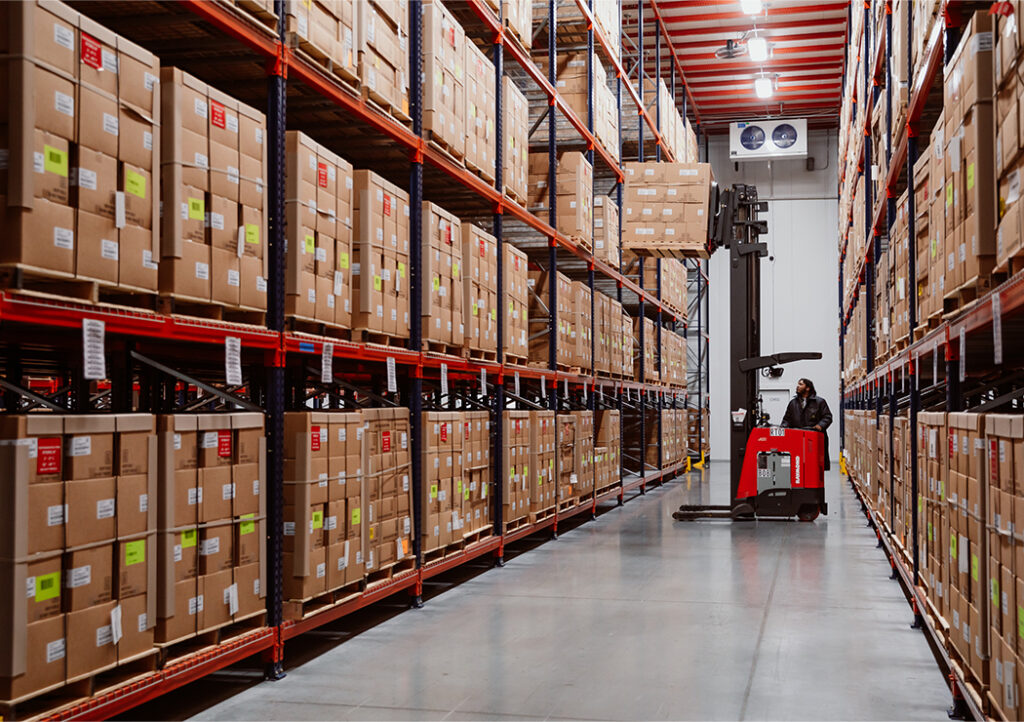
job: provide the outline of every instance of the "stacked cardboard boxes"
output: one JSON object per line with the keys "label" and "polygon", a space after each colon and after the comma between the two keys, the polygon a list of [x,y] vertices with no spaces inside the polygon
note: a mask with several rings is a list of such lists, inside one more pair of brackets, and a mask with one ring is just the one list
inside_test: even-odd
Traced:
{"label": "stacked cardboard boxes", "polygon": [[[350,81],[358,79],[358,51],[356,19],[356,3],[351,0],[335,0],[331,2],[323,2],[319,0],[285,0],[285,13],[286,31],[289,35],[292,46],[297,46],[319,60],[326,60],[333,72]],[[261,8],[261,14],[274,14],[273,3],[268,2],[269,7]],[[253,4],[254,0],[248,0],[248,4]]]}
{"label": "stacked cardboard boxes", "polygon": [[[152,652],[157,593],[155,547],[156,513],[156,440],[152,415],[140,414],[65,417],[49,415],[5,416],[0,427],[3,443],[0,457],[8,482],[5,486],[5,532],[0,537],[0,572],[5,590],[4,622],[9,631],[0,649],[0,697],[13,699],[76,680]],[[120,619],[125,622],[115,635],[114,626]]]}
{"label": "stacked cardboard boxes", "polygon": [[625,203],[622,221],[622,247],[640,255],[652,255],[681,258],[704,255],[708,232],[711,168],[709,164],[667,163],[625,163]]}
{"label": "stacked cardboard boxes", "polygon": [[465,71],[466,59],[466,37],[463,28],[439,0],[429,0],[423,4],[422,22],[423,44],[423,107],[422,124],[424,137],[434,139],[442,144],[457,158],[464,158],[466,154],[467,119],[466,110],[467,92]]}
{"label": "stacked cardboard boxes", "polygon": [[462,223],[462,308],[464,312],[464,337],[471,356],[479,358],[484,354],[496,353],[497,339],[497,243],[495,237],[470,223]]}
{"label": "stacked cardboard boxes", "polygon": [[506,313],[504,328],[504,354],[514,360],[525,361],[532,356],[531,346],[527,338],[529,319],[528,310],[535,301],[531,290],[528,286],[529,275],[526,254],[509,243],[504,243],[505,255],[503,269],[504,278],[503,282],[507,308],[498,312]]}
{"label": "stacked cardboard boxes", "polygon": [[528,463],[529,475],[527,479],[530,511],[536,513],[543,512],[555,507],[557,495],[556,468],[556,431],[554,411],[530,411],[530,430],[531,438],[528,455]]}
{"label": "stacked cardboard boxes", "polygon": [[[660,135],[665,146],[677,162],[698,163],[698,152],[695,133],[687,120],[681,116],[663,78],[656,87],[652,79],[645,82],[645,96],[648,104],[647,111],[651,117],[660,119]],[[637,122],[645,122],[638,115]]]}
{"label": "stacked cardboard boxes", "polygon": [[503,131],[507,139],[505,152],[503,158],[503,187],[505,192],[511,195],[519,202],[526,204],[528,193],[528,173],[529,105],[524,95],[509,76],[504,76],[502,80],[503,84]]}
{"label": "stacked cardboard boxes", "polygon": [[460,219],[432,203],[423,201],[422,211],[423,227],[423,247],[421,258],[423,262],[422,309],[424,336],[423,341],[425,350],[428,343],[461,347],[465,341],[465,318],[463,314],[465,291],[463,273],[463,234]]}
{"label": "stacked cardboard boxes", "polygon": [[556,326],[556,362],[569,367],[573,364],[576,352],[576,342],[574,336],[574,298],[572,282],[562,273],[556,271],[556,309],[550,309],[549,285],[551,281],[551,274],[542,270],[530,270],[527,283],[530,290],[529,301],[530,338],[529,347],[529,359],[532,364],[548,367],[550,340],[547,330],[552,318]]}
{"label": "stacked cardboard boxes", "polygon": [[[1020,98],[1024,90],[1020,57],[1021,45],[1017,32],[1021,22],[1019,12],[1007,18],[999,17],[995,40],[994,64],[996,136],[995,145],[995,166],[999,199],[999,223],[996,238],[996,262],[1001,268],[1022,253],[1021,210],[1017,203],[1019,196],[1020,177],[1024,161],[1021,157],[1021,150],[1024,145],[1024,116],[1020,108]],[[1007,270],[1015,271],[1019,262]]]}
{"label": "stacked cardboard boxes", "polygon": [[506,25],[515,35],[525,49],[529,50],[531,46],[533,15],[533,6],[531,0],[501,0],[501,15]]}
{"label": "stacked cardboard boxes", "polygon": [[578,445],[582,446],[583,440],[579,432],[578,424],[579,420],[573,413],[557,414],[555,421],[556,429],[556,466],[558,495],[557,500],[560,506],[577,503],[580,493],[580,468],[581,458]]}
{"label": "stacked cardboard boxes", "polygon": [[405,408],[362,409],[366,440],[365,484],[366,506],[366,543],[364,556],[367,574],[371,574],[403,561],[410,560],[413,553],[412,502],[412,482],[409,409]]}
{"label": "stacked cardboard boxes", "polygon": [[494,65],[480,49],[472,42],[466,42],[466,77],[465,81],[466,95],[466,152],[465,159],[468,167],[476,170],[482,177],[492,183],[495,178],[495,161],[494,152],[496,125],[496,86]]}
{"label": "stacked cardboard boxes", "polygon": [[701,410],[695,409],[688,411],[687,418],[687,444],[689,452],[699,455],[702,453],[707,454],[709,450],[710,421],[708,408],[706,407]]}
{"label": "stacked cardboard boxes", "polygon": [[[368,527],[363,515],[371,513],[367,497],[365,477],[366,461],[364,446],[366,427],[362,412],[334,412],[327,415],[327,499],[323,517],[324,545],[326,552],[326,591],[360,581],[364,574],[363,531]],[[322,489],[319,479],[322,471],[316,470],[317,489]],[[317,425],[322,428],[324,419],[318,416]],[[312,454],[313,434],[310,430],[310,450]],[[317,435],[322,438],[322,432],[318,430]]]}
{"label": "stacked cardboard boxes", "polygon": [[5,209],[8,232],[0,254],[0,264],[18,264],[31,274],[96,281],[105,286],[129,291],[156,292],[159,254],[160,144],[159,61],[155,56],[58,2],[6,3],[0,10],[0,70],[5,80],[5,102],[0,110],[0,145],[6,159],[0,171],[0,205]]}
{"label": "stacked cardboard boxes", "polygon": [[594,200],[594,258],[603,262],[618,271],[619,263],[619,218],[617,202],[607,196],[595,195]]}
{"label": "stacked cardboard boxes", "polygon": [[368,170],[358,170],[353,173],[353,191],[354,225],[352,251],[352,329],[399,338],[408,338],[410,322],[409,315],[409,198],[405,191]]}
{"label": "stacked cardboard boxes", "polygon": [[662,330],[661,367],[660,381],[669,386],[687,388],[687,370],[686,339],[675,331]]}
{"label": "stacked cardboard boxes", "polygon": [[487,528],[490,523],[490,492],[491,472],[489,452],[490,434],[488,412],[423,412],[423,425],[425,441],[420,462],[424,484],[422,493],[424,516],[422,547],[424,552],[429,552],[462,542],[465,537]]}
{"label": "stacked cardboard boxes", "polygon": [[953,298],[950,303],[953,308],[961,303],[954,293],[963,286],[983,287],[995,263],[995,208],[993,203],[995,175],[993,133],[993,64],[991,15],[976,13],[969,22],[948,66],[944,85],[945,183],[945,296]]}
{"label": "stacked cardboard boxes", "polygon": [[266,593],[264,544],[265,536],[265,468],[266,446],[261,413],[189,414],[157,416],[158,478],[158,516],[157,555],[158,592],[156,642],[166,643],[178,641],[262,612]]}
{"label": "stacked cardboard boxes", "polygon": [[587,410],[570,412],[576,419],[576,455],[577,483],[575,493],[580,499],[587,498],[593,494],[595,486],[595,469],[594,450],[595,446],[594,425],[594,411]]}
{"label": "stacked cardboard boxes", "polygon": [[[643,375],[646,382],[656,382],[661,378],[659,369],[658,334],[655,322],[647,318],[642,319],[644,334],[643,344],[640,340],[640,329],[641,319],[633,319],[632,334],[633,339],[632,350],[635,359],[642,353],[644,361]],[[640,380],[640,365],[638,361],[634,366],[634,379]],[[663,332],[663,337],[668,336],[668,332]],[[662,353],[662,359],[664,354],[664,347]]]}
{"label": "stacked cardboard boxes", "polygon": [[621,427],[620,413],[616,410],[597,410],[595,414],[595,447],[594,451],[595,465],[595,491],[600,492],[610,487],[620,483],[620,455],[621,439],[620,435]]}
{"label": "stacked cardboard boxes", "polygon": [[163,207],[161,242],[162,259],[159,267],[160,292],[182,300],[262,310],[266,308],[266,253],[265,116],[178,69],[167,67],[161,69],[161,113],[164,123],[161,139],[161,195]]}
{"label": "stacked cardboard boxes", "polygon": [[352,288],[353,170],[349,163],[300,132],[288,131],[286,135],[286,257],[285,304],[286,314],[295,318],[341,328],[351,328]]}
{"label": "stacked cardboard boxes", "polygon": [[506,527],[526,517],[531,508],[531,461],[533,461],[533,448],[530,443],[534,440],[532,428],[533,420],[529,411],[504,411],[502,418],[504,439],[506,447],[503,459],[503,472],[501,482],[503,486],[503,519]]}
{"label": "stacked cardboard boxes", "polygon": [[358,44],[358,62],[359,80],[364,94],[387,109],[399,119],[409,119],[409,55],[407,47],[408,5],[406,0],[378,0],[374,2],[367,1],[355,2],[356,33]]}
{"label": "stacked cardboard boxes", "polygon": [[571,365],[587,371],[593,368],[592,350],[593,340],[592,307],[592,293],[590,287],[585,283],[574,280],[571,284],[572,303],[571,326],[571,336],[573,340],[573,353]]}
{"label": "stacked cardboard boxes", "polygon": [[[567,152],[558,161],[555,174],[556,194],[556,230],[590,252],[593,248],[593,167],[581,152]],[[545,217],[549,203],[549,173],[547,153],[534,153],[529,156],[529,187],[528,206],[541,217]]]}
{"label": "stacked cardboard boxes", "polygon": [[[615,96],[608,84],[607,72],[603,64],[601,55],[596,51],[592,53],[593,83],[593,101],[594,135],[613,158],[618,159],[618,114]],[[559,52],[557,57],[555,86],[561,97],[578,117],[585,120],[588,113],[588,92],[587,75],[588,57],[585,51]],[[547,50],[534,55],[534,59],[544,76],[548,78],[548,63]],[[561,12],[558,22],[564,22]]]}

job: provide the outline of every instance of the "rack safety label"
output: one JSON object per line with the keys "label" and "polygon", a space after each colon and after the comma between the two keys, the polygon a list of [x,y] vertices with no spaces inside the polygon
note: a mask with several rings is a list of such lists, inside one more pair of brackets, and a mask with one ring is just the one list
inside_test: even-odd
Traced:
{"label": "rack safety label", "polygon": [[446,363],[442,363],[440,372],[441,394],[446,397],[449,393],[448,378],[448,369]]}
{"label": "rack safety label", "polygon": [[225,365],[226,383],[229,385],[237,386],[242,384],[242,377],[240,361],[240,338],[230,336],[225,338]]}
{"label": "rack safety label", "polygon": [[999,292],[993,294],[992,301],[993,339],[993,343],[994,363],[1000,365],[1003,363],[1003,350],[1001,300]]}
{"label": "rack safety label", "polygon": [[322,344],[321,361],[321,383],[328,384],[333,383],[333,343],[327,342]]}
{"label": "rack safety label", "polygon": [[82,323],[83,335],[83,375],[86,380],[101,380],[106,378],[105,353],[105,325],[103,321],[92,319],[84,319]]}
{"label": "rack safety label", "polygon": [[386,363],[387,371],[387,390],[391,393],[397,393],[397,386],[395,360],[394,357],[389,356]]}

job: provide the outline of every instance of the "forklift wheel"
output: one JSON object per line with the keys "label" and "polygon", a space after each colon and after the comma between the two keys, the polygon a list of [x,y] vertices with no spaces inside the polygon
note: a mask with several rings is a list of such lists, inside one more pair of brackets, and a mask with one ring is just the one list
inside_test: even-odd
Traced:
{"label": "forklift wheel", "polygon": [[815,506],[805,505],[799,510],[797,515],[799,520],[803,522],[812,522],[819,516],[819,508],[816,504]]}

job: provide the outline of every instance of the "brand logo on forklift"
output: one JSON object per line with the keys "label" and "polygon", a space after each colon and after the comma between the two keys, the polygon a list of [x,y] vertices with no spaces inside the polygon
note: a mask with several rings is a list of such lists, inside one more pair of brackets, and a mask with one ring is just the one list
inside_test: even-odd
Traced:
{"label": "brand logo on forklift", "polygon": [[802,465],[798,457],[794,466],[795,480],[794,485],[800,485],[800,470]]}

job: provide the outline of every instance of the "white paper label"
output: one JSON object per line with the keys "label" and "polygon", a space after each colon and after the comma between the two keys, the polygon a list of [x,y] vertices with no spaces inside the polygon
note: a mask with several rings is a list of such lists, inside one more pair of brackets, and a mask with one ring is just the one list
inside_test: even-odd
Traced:
{"label": "white paper label", "polygon": [[72,437],[69,451],[69,455],[73,457],[83,456],[87,456],[91,454],[91,436],[77,436]]}
{"label": "white paper label", "polygon": [[209,280],[209,264],[202,262],[195,262],[195,278],[204,281]]}
{"label": "white paper label", "polygon": [[397,391],[396,369],[394,357],[389,356],[386,361],[387,379],[387,390],[391,393],[396,393]]}
{"label": "white paper label", "polygon": [[995,364],[1003,364],[1003,344],[1001,302],[1001,297],[999,293],[994,293],[992,297],[992,305],[994,360]]}
{"label": "white paper label", "polygon": [[114,517],[116,508],[115,499],[111,498],[112,499],[104,499],[96,501],[96,519],[106,519]]}
{"label": "white paper label", "polygon": [[194,113],[199,116],[203,118],[207,118],[207,104],[204,99],[198,98],[194,98]]}
{"label": "white paper label", "polygon": [[173,559],[175,563],[182,561],[182,548],[180,544],[178,545],[174,545],[173,550]]}
{"label": "white paper label", "polygon": [[480,370],[480,389],[482,394],[486,394],[486,370],[482,368]]}
{"label": "white paper label", "polygon": [[187,489],[187,499],[188,505],[195,505],[200,503],[201,499],[200,494],[201,490],[195,487]]}
{"label": "white paper label", "polygon": [[101,257],[107,260],[117,261],[119,258],[119,244],[115,241],[105,239],[101,239]]}
{"label": "white paper label", "polygon": [[113,643],[113,633],[110,625],[105,625],[96,629],[96,647],[101,647]]}
{"label": "white paper label", "polygon": [[965,379],[966,361],[966,349],[965,328],[961,327],[959,331],[959,379],[962,383]]}
{"label": "white paper label", "polygon": [[225,366],[226,382],[228,385],[235,386],[242,384],[242,375],[240,361],[240,337],[225,337]]}
{"label": "white paper label", "polygon": [[73,230],[60,227],[54,227],[54,231],[53,242],[55,247],[67,250],[73,249],[74,245],[74,234]]}
{"label": "white paper label", "polygon": [[448,369],[446,363],[442,363],[441,366],[440,376],[441,386],[441,392],[442,396],[448,396],[449,392],[448,377]]}
{"label": "white paper label", "polygon": [[153,261],[153,256],[151,250],[145,249],[147,250],[143,250],[143,257],[142,264],[144,268],[151,270],[158,270],[158,264]]}
{"label": "white paper label", "polygon": [[220,542],[219,537],[212,537],[214,538],[207,539],[201,542],[199,552],[201,556],[207,556],[219,553],[220,549]]}
{"label": "white paper label", "polygon": [[88,380],[100,380],[106,378],[105,355],[105,325],[103,321],[92,319],[83,319],[83,377]]}
{"label": "white paper label", "polygon": [[76,588],[91,584],[91,565],[85,565],[70,570],[66,584],[67,588]]}
{"label": "white paper label", "polygon": [[103,131],[114,136],[119,136],[119,126],[118,117],[103,112]]}
{"label": "white paper label", "polygon": [[74,35],[73,31],[57,23],[54,23],[54,42],[59,45],[69,50],[74,50]]}
{"label": "white paper label", "polygon": [[139,512],[144,513],[148,512],[148,494],[143,493],[139,497]]}
{"label": "white paper label", "polygon": [[77,184],[82,188],[94,191],[97,189],[97,175],[95,171],[83,168],[77,168]]}
{"label": "white paper label", "polygon": [[74,115],[74,98],[59,91],[55,91],[55,98],[54,105],[56,110],[61,113],[73,117]]}
{"label": "white paper label", "polygon": [[139,633],[145,632],[149,627],[148,621],[148,617],[146,613],[140,613],[137,618],[137,629]]}
{"label": "white paper label", "polygon": [[521,388],[520,383],[520,377],[518,372],[514,372],[514,394],[517,396],[521,396],[520,389]]}
{"label": "white paper label", "polygon": [[188,614],[193,616],[203,610],[203,594],[189,599]]}
{"label": "white paper label", "polygon": [[321,383],[328,384],[333,383],[333,343],[326,342],[322,345],[321,360]]}
{"label": "white paper label", "polygon": [[122,617],[122,610],[120,605],[116,605],[111,611],[110,618],[111,623],[110,628],[112,632],[112,643],[117,645],[123,636]]}
{"label": "white paper label", "polygon": [[222,485],[222,500],[232,500],[235,496],[235,485],[236,484],[232,483]]}
{"label": "white paper label", "polygon": [[62,638],[46,644],[46,658],[48,664],[62,659],[65,657],[65,640]]}
{"label": "white paper label", "polygon": [[237,613],[239,604],[238,599],[237,583],[233,583],[224,590],[224,603],[228,606],[229,614],[233,615]]}

